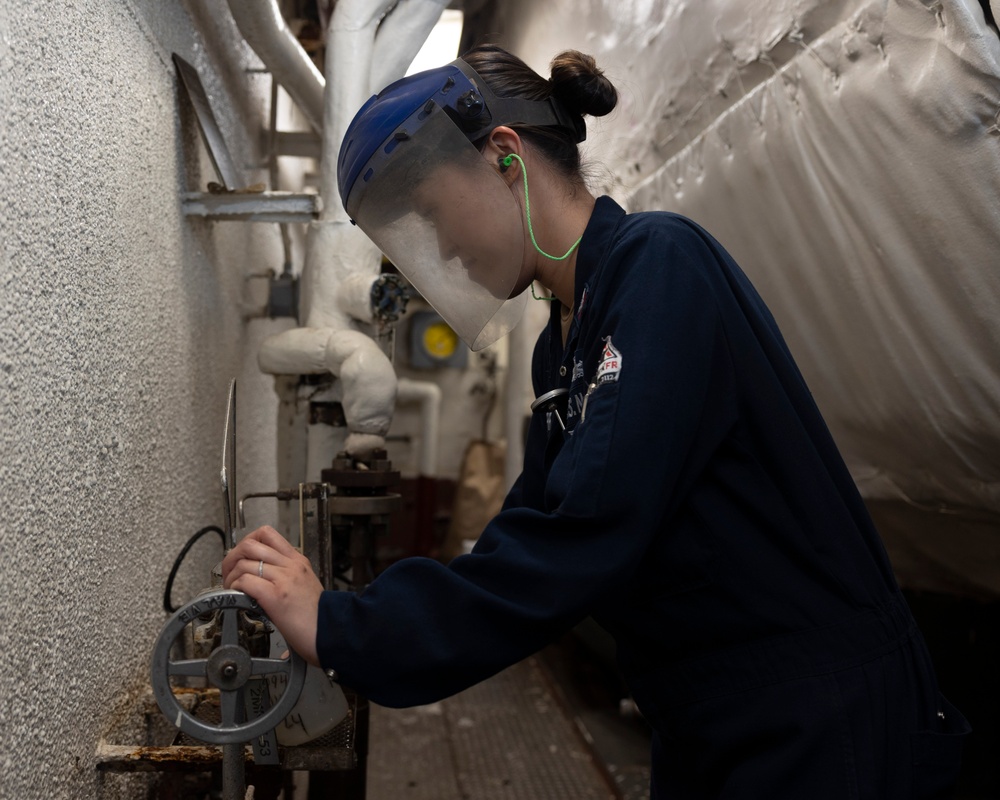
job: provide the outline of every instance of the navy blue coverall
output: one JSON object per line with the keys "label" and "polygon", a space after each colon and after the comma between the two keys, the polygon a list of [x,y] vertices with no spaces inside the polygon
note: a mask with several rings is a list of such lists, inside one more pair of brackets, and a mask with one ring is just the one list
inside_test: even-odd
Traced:
{"label": "navy blue coverall", "polygon": [[940,695],[926,651],[856,487],[767,308],[732,258],[700,227],[679,215],[657,212],[627,215],[611,198],[599,198],[577,254],[574,317],[564,348],[557,307],[534,349],[533,374],[535,394],[567,386],[566,434],[551,413],[532,418],[522,474],[471,553],[444,565],[429,559],[409,558],[388,568],[362,595],[325,591],[320,602],[317,647],[323,667],[335,669],[343,682],[382,705],[405,706],[431,702],[466,688],[547,645],[589,614],[615,637],[621,671],[653,732],[653,798],[917,798],[944,796],[956,778],[966,720]]}

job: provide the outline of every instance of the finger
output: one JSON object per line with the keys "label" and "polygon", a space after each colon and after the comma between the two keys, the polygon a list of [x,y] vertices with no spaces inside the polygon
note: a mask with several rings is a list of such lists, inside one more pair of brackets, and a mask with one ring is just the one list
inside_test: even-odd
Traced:
{"label": "finger", "polygon": [[269,526],[264,526],[253,533],[259,533],[258,540],[272,548],[279,553],[287,558],[297,555],[298,552],[281,533]]}
{"label": "finger", "polygon": [[241,567],[242,562],[243,564],[244,559],[240,559],[223,569],[223,588],[228,589],[232,589],[236,580],[246,572]]}
{"label": "finger", "polygon": [[230,550],[226,554],[222,562],[222,569],[224,577],[231,570],[236,562],[245,557],[246,550],[253,545],[259,538],[256,536],[257,530],[243,538]]}
{"label": "finger", "polygon": [[258,562],[262,561],[266,564],[272,564],[278,566],[284,566],[289,563],[290,559],[274,548],[267,544],[261,541],[248,542],[240,554],[242,559]]}
{"label": "finger", "polygon": [[241,556],[237,553],[235,548],[226,554],[221,563],[221,570],[224,584],[234,566],[239,560]]}
{"label": "finger", "polygon": [[[243,537],[237,545],[227,553],[222,563],[222,570],[224,578],[239,559],[251,557],[248,553],[256,552],[253,548],[263,545],[273,548],[274,538],[287,542],[276,530],[269,526],[262,526]],[[258,559],[265,558],[262,554]]]}
{"label": "finger", "polygon": [[254,558],[241,558],[235,563],[224,577],[223,582],[224,588],[235,588],[235,583],[241,576],[248,575],[266,582],[272,582],[277,579],[284,568],[278,565]]}
{"label": "finger", "polygon": [[255,600],[269,617],[271,617],[277,595],[277,591],[273,584],[268,581],[250,573],[241,573],[233,580],[228,588],[244,592]]}
{"label": "finger", "polygon": [[242,545],[251,544],[255,542],[267,542],[272,535],[281,536],[272,526],[265,525],[256,529],[242,537],[234,549]]}
{"label": "finger", "polygon": [[222,562],[221,568],[224,582],[228,578],[230,574],[242,561],[251,560],[255,562],[263,560],[263,556],[259,557],[255,555],[250,543],[241,543],[228,552]]}
{"label": "finger", "polygon": [[261,541],[271,533],[277,533],[271,526],[266,525],[258,528],[247,534],[240,539],[240,544],[246,542]]}

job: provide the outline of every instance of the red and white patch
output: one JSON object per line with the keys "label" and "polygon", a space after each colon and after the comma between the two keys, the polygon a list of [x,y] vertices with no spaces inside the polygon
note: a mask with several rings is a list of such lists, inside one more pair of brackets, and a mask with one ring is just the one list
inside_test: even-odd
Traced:
{"label": "red and white patch", "polygon": [[622,354],[612,343],[610,336],[605,339],[605,343],[601,357],[601,361],[596,374],[595,381],[597,384],[618,381],[622,366]]}

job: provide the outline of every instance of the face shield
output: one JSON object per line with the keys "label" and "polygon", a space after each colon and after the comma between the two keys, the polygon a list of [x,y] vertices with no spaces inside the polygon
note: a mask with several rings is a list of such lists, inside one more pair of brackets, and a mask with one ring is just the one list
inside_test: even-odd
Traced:
{"label": "face shield", "polygon": [[408,138],[393,139],[369,161],[368,169],[349,197],[348,210],[352,218],[472,349],[479,350],[505,335],[519,320],[526,297],[510,298],[521,272],[524,242],[521,209],[508,185],[444,113],[436,106]]}
{"label": "face shield", "polygon": [[558,124],[554,101],[520,101],[495,98],[471,68],[459,60],[447,66],[406,78],[386,88],[358,112],[345,137],[338,165],[341,198],[349,215],[473,351],[484,348],[509,332],[520,319],[526,296],[510,297],[519,286],[525,245],[523,214],[514,194],[493,163],[489,163],[473,144],[499,124]]}

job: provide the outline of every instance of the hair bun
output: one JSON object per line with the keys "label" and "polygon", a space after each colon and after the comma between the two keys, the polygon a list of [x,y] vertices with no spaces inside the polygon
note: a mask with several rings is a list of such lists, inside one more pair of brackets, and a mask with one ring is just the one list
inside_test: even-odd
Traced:
{"label": "hair bun", "polygon": [[575,50],[567,50],[556,56],[551,63],[551,82],[553,94],[572,112],[582,115],[603,116],[611,112],[617,104],[618,94],[613,84],[597,66],[593,57]]}

